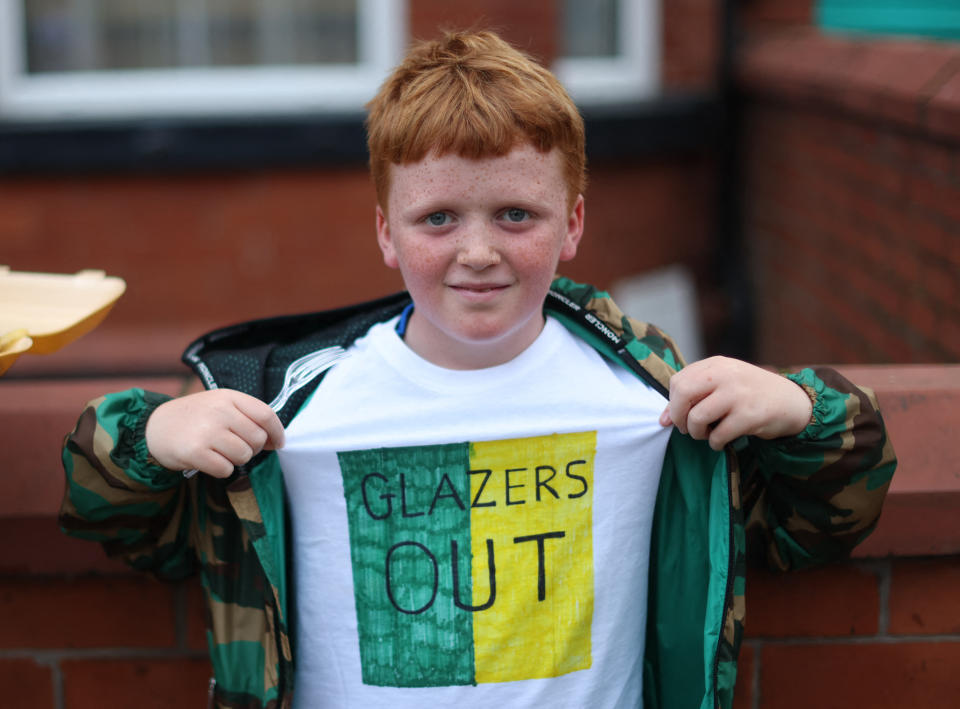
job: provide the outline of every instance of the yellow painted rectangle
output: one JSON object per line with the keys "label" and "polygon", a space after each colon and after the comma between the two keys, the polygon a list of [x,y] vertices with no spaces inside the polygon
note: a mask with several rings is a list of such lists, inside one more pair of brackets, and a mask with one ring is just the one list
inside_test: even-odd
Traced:
{"label": "yellow painted rectangle", "polygon": [[[592,534],[592,503],[596,431],[471,444],[471,532],[473,599],[476,606],[488,602],[492,594],[495,602],[473,615],[476,681],[480,683],[554,677],[590,667],[594,586]],[[493,542],[496,593],[491,594],[487,539]]]}

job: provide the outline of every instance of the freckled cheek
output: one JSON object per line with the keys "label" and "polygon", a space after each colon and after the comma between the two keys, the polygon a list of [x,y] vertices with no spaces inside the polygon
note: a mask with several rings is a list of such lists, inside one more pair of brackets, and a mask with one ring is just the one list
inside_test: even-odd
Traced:
{"label": "freckled cheek", "polygon": [[558,256],[558,251],[555,244],[551,241],[544,240],[540,242],[517,247],[511,254],[512,263],[516,269],[529,273],[537,273],[543,271],[551,271],[550,278],[554,267],[554,263]]}
{"label": "freckled cheek", "polygon": [[405,249],[400,256],[400,266],[405,278],[418,283],[427,283],[442,279],[446,272],[449,259],[433,250],[426,248],[415,247],[409,249]]}

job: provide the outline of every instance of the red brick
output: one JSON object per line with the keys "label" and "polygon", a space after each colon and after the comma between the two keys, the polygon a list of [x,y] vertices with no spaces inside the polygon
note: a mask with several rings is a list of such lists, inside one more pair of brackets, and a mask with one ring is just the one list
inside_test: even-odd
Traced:
{"label": "red brick", "polygon": [[915,215],[910,221],[909,229],[903,233],[903,237],[908,237],[916,244],[921,247],[928,256],[932,256],[938,259],[942,259],[946,256],[949,244],[958,237],[954,234],[949,233],[938,221],[927,218],[927,215]]}
{"label": "red brick", "polygon": [[673,0],[662,5],[662,56],[664,85],[671,88],[711,87],[715,83],[717,74],[716,67],[720,34],[719,21],[719,3],[709,0]]}
{"label": "red brick", "polygon": [[945,265],[941,259],[933,263],[928,263],[924,268],[922,286],[931,299],[946,305],[955,306],[960,302],[960,276],[951,266]]}
{"label": "red brick", "polygon": [[138,386],[173,395],[178,394],[184,385],[184,378],[164,378],[81,380],[0,380],[0,450],[4,451],[4,469],[0,479],[0,517],[56,516],[63,495],[64,481],[60,452],[64,436],[73,429],[83,406],[87,401],[108,392]]}
{"label": "red brick", "polygon": [[56,518],[50,516],[20,518],[0,516],[0,539],[19,539],[30,540],[25,544],[0,544],[0,574],[11,575],[73,575],[92,572],[115,575],[134,572],[118,560],[109,558],[99,544],[69,537],[60,531]]}
{"label": "red brick", "polygon": [[848,565],[834,565],[826,568],[783,574],[778,574],[752,569],[748,570],[746,632],[749,637],[829,637],[873,634],[877,632],[879,613],[878,579],[873,573]]}
{"label": "red brick", "polygon": [[761,95],[770,95],[805,104],[840,94],[848,84],[842,70],[856,60],[863,49],[853,43],[822,35],[814,30],[786,35],[773,34],[762,37],[755,37],[740,48],[737,58],[739,80],[751,91]]}
{"label": "red brick", "polygon": [[946,176],[954,175],[956,163],[956,146],[943,144],[924,138],[915,138],[911,143],[911,149],[908,161],[902,166],[907,169],[912,167],[915,169],[919,168],[930,173]]}
{"label": "red brick", "polygon": [[[781,284],[791,281],[798,286],[807,304],[818,303],[821,311],[819,316],[825,327],[836,329],[846,338],[855,338],[864,348],[864,357],[869,361],[889,361],[890,357],[902,352],[904,346],[902,338],[889,331],[889,323],[862,308],[852,294],[848,292],[848,284],[843,280],[827,279],[822,268],[805,268],[795,260],[774,266],[781,277]],[[824,352],[816,361],[836,361],[829,352]],[[791,252],[790,259],[796,259],[796,253]],[[821,258],[831,258],[826,253]]]}
{"label": "red brick", "polygon": [[754,705],[754,698],[755,651],[752,646],[744,644],[741,649],[739,657],[737,678],[734,696],[733,709],[751,709]]}
{"label": "red brick", "polygon": [[[84,267],[96,267],[126,279],[128,288],[106,321],[132,327],[185,325],[196,333],[241,319],[336,306],[396,290],[401,281],[393,270],[376,266],[382,262],[374,239],[372,217],[375,198],[365,168],[313,171],[287,170],[165,176],[73,176],[0,180],[0,213],[25,200],[40,207],[40,233],[22,248],[4,246],[4,261],[14,269],[72,273]],[[370,214],[370,221],[357,217]]]}
{"label": "red brick", "polygon": [[186,640],[188,649],[199,651],[206,651],[208,647],[206,631],[207,626],[206,617],[206,609],[199,577],[186,581],[186,605],[187,617]]}
{"label": "red brick", "polygon": [[54,709],[54,693],[51,668],[37,664],[30,659],[0,659],[0,685],[3,689],[4,706],[17,708],[42,709]]}
{"label": "red brick", "polygon": [[954,140],[960,139],[960,71],[956,71],[953,75],[945,81],[938,91],[927,104],[925,121],[928,128],[936,134]]}
{"label": "red brick", "polygon": [[901,467],[900,473],[894,479],[894,488],[906,492],[960,492],[960,476],[956,471],[955,461],[960,458],[956,428],[952,420],[960,405],[960,364],[904,366],[866,367],[850,366],[842,368],[842,372],[853,380],[875,389],[879,397],[887,425],[896,431],[898,457]]}
{"label": "red brick", "polygon": [[0,581],[0,616],[5,620],[0,626],[0,648],[82,648],[105,647],[169,647],[175,644],[175,625],[172,589],[170,585],[140,577],[104,578],[89,577],[75,580],[11,579]]}
{"label": "red brick", "polygon": [[[907,490],[892,489],[887,495],[879,522],[873,533],[853,551],[853,556],[857,558],[884,558],[894,555],[941,555],[960,554],[960,530],[956,527],[957,511],[960,507],[960,492],[945,490],[934,490],[927,492],[914,492]],[[911,475],[911,470],[901,462],[894,477],[892,487]],[[899,429],[889,428],[898,456],[901,452]]]}
{"label": "red brick", "polygon": [[441,28],[494,28],[510,42],[532,53],[547,64],[551,63],[558,53],[559,2],[552,0],[536,3],[519,3],[512,0],[463,0],[453,3],[443,0],[412,0],[410,7],[410,33],[414,38],[433,39]]}
{"label": "red brick", "polygon": [[188,371],[180,361],[180,357],[186,346],[208,328],[195,322],[184,321],[167,325],[156,319],[146,319],[136,324],[125,324],[111,313],[97,329],[55,352],[39,357],[29,352],[19,358],[7,374],[5,378],[53,378],[74,377],[79,374],[88,377],[110,377],[139,376],[145,371],[184,377]]}
{"label": "red brick", "polygon": [[925,210],[933,217],[948,220],[954,224],[960,224],[960,185],[950,183],[941,179],[933,179],[925,176],[911,175],[907,182],[907,192],[909,201],[916,206]]}
{"label": "red brick", "polygon": [[763,25],[768,23],[779,25],[805,25],[810,24],[814,16],[815,0],[764,0],[760,2],[754,2],[741,4],[736,7],[745,22]]}
{"label": "red brick", "polygon": [[206,706],[209,682],[212,672],[208,661],[203,659],[185,658],[181,659],[89,660],[71,660],[62,662],[64,693],[64,709],[101,709],[105,707],[136,707],[140,709],[161,709]]}
{"label": "red brick", "polygon": [[952,422],[960,403],[960,365],[916,365],[912,366],[840,366],[840,371],[851,380],[875,390],[899,461],[877,529],[854,553],[858,556],[916,556],[960,553],[960,528],[956,523],[960,500],[960,477],[957,473],[956,462],[960,457],[959,440]]}
{"label": "red brick", "polygon": [[953,356],[954,360],[960,360],[960,318],[949,318],[940,323],[940,340],[946,351],[950,352]]}
{"label": "red brick", "polygon": [[952,264],[960,268],[960,239],[954,233],[949,240],[945,252],[947,260]]}
{"label": "red brick", "polygon": [[960,586],[960,556],[952,556],[938,559],[918,560],[895,560],[893,564],[889,602],[889,633],[897,635],[960,634],[960,604],[957,599]]}
{"label": "red brick", "polygon": [[[848,266],[844,277],[849,280],[850,285],[876,305],[880,307],[891,316],[895,317],[903,311],[904,295],[891,287],[889,281],[885,282],[878,278],[878,274],[870,272],[867,268],[857,267],[852,261],[847,261]],[[843,269],[843,263],[837,267]]]}
{"label": "red brick", "polygon": [[778,366],[787,366],[798,361],[815,362],[831,361],[836,362],[861,361],[865,359],[864,349],[856,337],[829,325],[829,317],[821,311],[818,303],[809,299],[807,288],[797,288],[789,282],[790,272],[784,270],[775,264],[767,264],[772,276],[777,278],[777,288],[781,299],[791,294],[797,305],[793,308],[782,306],[771,310],[770,316],[761,322],[759,328],[758,359],[765,363]]}
{"label": "red brick", "polygon": [[898,40],[894,41],[858,40],[862,51],[843,70],[846,86],[842,94],[832,97],[846,107],[860,110],[870,115],[878,114],[886,118],[916,126],[921,118],[921,106],[935,91],[937,82],[946,68],[960,56],[948,46],[931,43]]}
{"label": "red brick", "polygon": [[906,301],[907,307],[907,322],[912,329],[923,334],[927,337],[935,340],[938,334],[937,321],[935,313],[931,309],[929,302],[915,298],[911,298]]}
{"label": "red brick", "polygon": [[805,133],[806,139],[797,142],[804,162],[812,162],[816,167],[821,179],[833,179],[841,177],[861,183],[866,187],[879,190],[890,195],[900,195],[905,184],[902,168],[888,164],[877,158],[875,153],[858,154],[850,152],[835,140],[827,141],[821,138],[815,139]]}
{"label": "red brick", "polygon": [[960,665],[960,642],[937,643],[852,643],[769,646],[762,648],[761,706],[779,709],[849,709],[853,707],[869,707],[873,709],[894,709],[956,706],[958,685],[957,669]]}

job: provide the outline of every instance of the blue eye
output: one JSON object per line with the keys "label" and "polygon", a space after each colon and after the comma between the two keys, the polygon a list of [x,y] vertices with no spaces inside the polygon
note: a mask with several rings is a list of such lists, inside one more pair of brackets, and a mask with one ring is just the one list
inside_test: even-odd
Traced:
{"label": "blue eye", "polygon": [[433,226],[443,226],[447,223],[448,219],[448,215],[443,212],[436,212],[429,214],[426,218],[426,222]]}
{"label": "blue eye", "polygon": [[519,223],[524,221],[529,218],[529,213],[525,210],[521,208],[510,208],[503,214],[508,222]]}

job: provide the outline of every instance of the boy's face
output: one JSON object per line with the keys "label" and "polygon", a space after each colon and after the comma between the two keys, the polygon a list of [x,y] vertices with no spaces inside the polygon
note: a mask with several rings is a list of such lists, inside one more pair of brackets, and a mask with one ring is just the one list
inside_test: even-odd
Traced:
{"label": "boy's face", "polygon": [[399,269],[416,305],[406,333],[406,343],[425,359],[447,368],[470,369],[492,366],[511,360],[535,340],[543,325],[542,306],[559,261],[573,259],[583,230],[583,197],[578,195],[571,210],[559,152],[542,153],[524,143],[503,157],[474,160],[452,155],[429,155],[418,163],[392,166],[387,213],[377,206],[377,237],[387,266]]}

